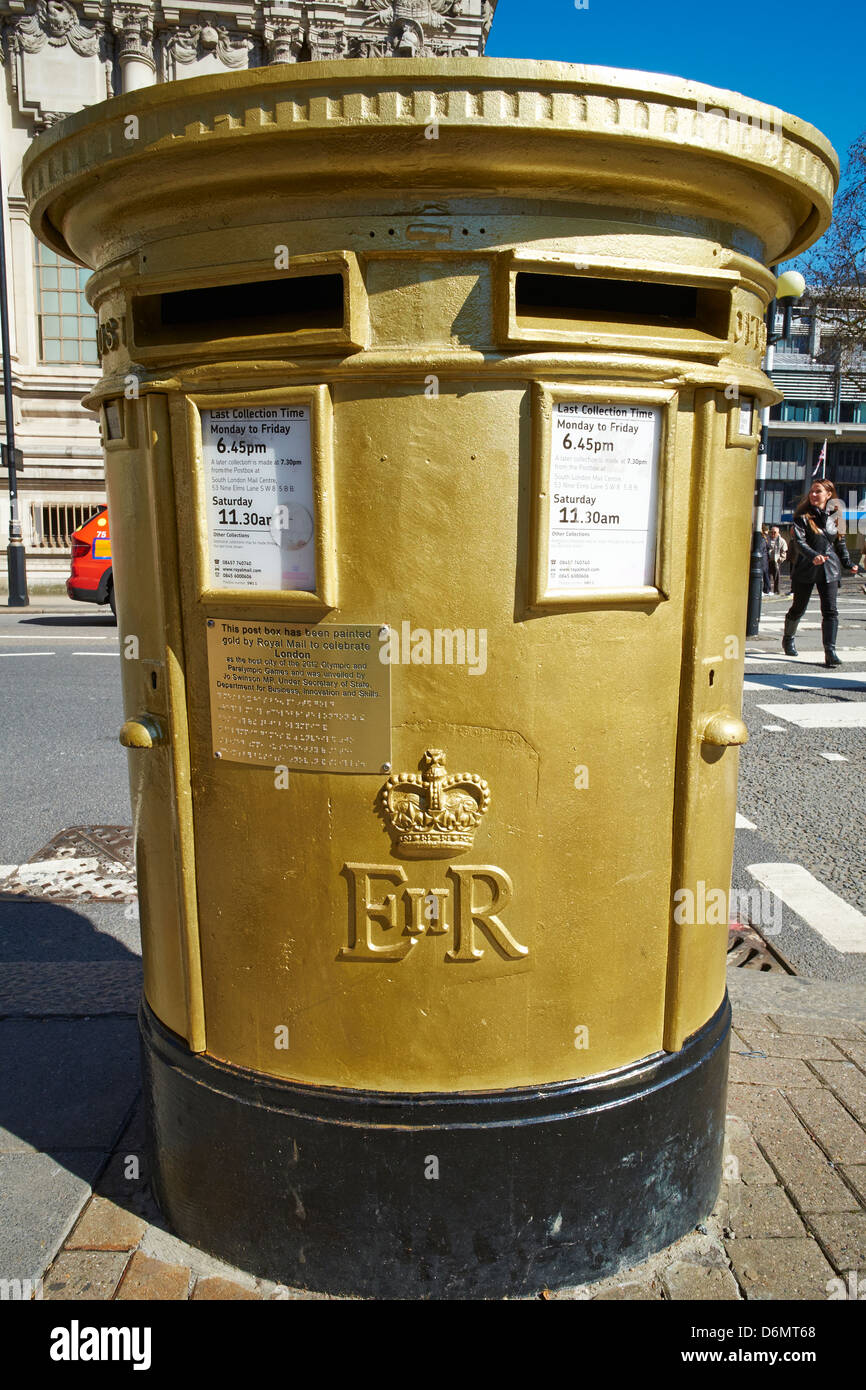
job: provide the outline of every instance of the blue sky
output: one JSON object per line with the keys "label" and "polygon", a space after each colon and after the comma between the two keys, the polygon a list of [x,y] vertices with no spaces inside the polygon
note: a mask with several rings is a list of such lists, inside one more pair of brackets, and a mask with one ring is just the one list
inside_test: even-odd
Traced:
{"label": "blue sky", "polygon": [[[863,0],[789,0],[783,5],[760,0],[649,0],[590,0],[588,9],[575,9],[573,0],[499,0],[486,51],[489,57],[545,58],[669,73],[737,91],[781,108],[815,124],[834,144],[844,169],[848,147],[866,127],[866,7]],[[785,58],[786,51],[799,48],[801,57],[795,61]]]}

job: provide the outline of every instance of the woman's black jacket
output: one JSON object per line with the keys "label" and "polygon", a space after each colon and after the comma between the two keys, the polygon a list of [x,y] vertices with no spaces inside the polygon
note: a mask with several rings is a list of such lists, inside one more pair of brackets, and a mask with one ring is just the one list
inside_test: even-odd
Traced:
{"label": "woman's black jacket", "polygon": [[[828,583],[839,582],[843,568],[849,570],[853,568],[844,539],[838,532],[836,515],[831,511],[810,506],[805,513],[794,517],[791,534],[795,541],[797,553],[791,576],[793,586],[815,583],[822,571]],[[816,555],[827,556],[824,566],[817,566],[813,562]],[[807,517],[811,517],[818,528],[817,533],[807,524]]]}

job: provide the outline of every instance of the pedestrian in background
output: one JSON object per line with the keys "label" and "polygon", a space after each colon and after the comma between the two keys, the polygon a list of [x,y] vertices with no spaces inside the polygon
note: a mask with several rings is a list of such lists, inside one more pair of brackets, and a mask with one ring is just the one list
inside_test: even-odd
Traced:
{"label": "pedestrian in background", "polygon": [[856,574],[859,567],[852,565],[840,527],[840,517],[844,518],[835,485],[826,478],[812,482],[808,495],[795,508],[792,528],[797,552],[792,571],[793,602],[785,618],[782,647],[787,656],[797,655],[794,637],[800,620],[807,607],[814,585],[818,586],[822,616],[822,639],[827,667],[836,667],[842,664],[835,650],[838,627],[837,595],[842,569]]}
{"label": "pedestrian in background", "polygon": [[769,559],[768,536],[768,530],[767,526],[763,526],[761,531],[762,585],[763,594],[770,594],[770,576]]}
{"label": "pedestrian in background", "polygon": [[786,593],[788,597],[793,597],[793,574],[796,566],[797,548],[795,532],[792,524],[788,529],[786,537],[788,556],[788,578],[787,582],[788,586]]}
{"label": "pedestrian in background", "polygon": [[781,568],[787,556],[788,549],[786,541],[782,536],[778,525],[771,525],[768,539],[769,565],[769,572],[772,585],[772,591],[777,596],[780,592],[780,587]]}

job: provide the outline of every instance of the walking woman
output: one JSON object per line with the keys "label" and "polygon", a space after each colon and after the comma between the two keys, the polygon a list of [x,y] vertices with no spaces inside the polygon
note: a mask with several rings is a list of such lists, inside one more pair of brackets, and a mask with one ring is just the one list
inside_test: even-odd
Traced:
{"label": "walking woman", "polygon": [[814,585],[818,586],[822,617],[822,636],[826,667],[837,667],[842,664],[834,649],[838,628],[837,597],[842,568],[855,574],[859,568],[851,562],[843,536],[839,533],[838,520],[841,510],[835,485],[825,478],[813,482],[807,495],[795,509],[792,532],[796,542],[796,559],[791,574],[793,601],[784,622],[783,651],[790,656],[797,655],[794,638],[798,624],[808,604]]}

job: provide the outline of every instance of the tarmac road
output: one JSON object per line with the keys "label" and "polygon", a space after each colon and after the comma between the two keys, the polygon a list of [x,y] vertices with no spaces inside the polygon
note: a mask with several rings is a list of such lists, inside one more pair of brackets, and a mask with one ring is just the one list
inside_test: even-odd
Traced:
{"label": "tarmac road", "polygon": [[[764,597],[760,637],[747,640],[743,714],[751,739],[741,753],[738,805],[740,814],[756,828],[737,830],[733,888],[751,892],[765,880],[774,886],[769,940],[801,974],[821,979],[866,980],[866,600],[858,579],[845,579],[839,598],[840,628],[837,650],[844,664],[835,671],[824,667],[817,595],[813,599],[797,634],[798,659],[786,658],[781,651],[782,625],[789,598]],[[757,877],[748,866],[772,865]]]}

